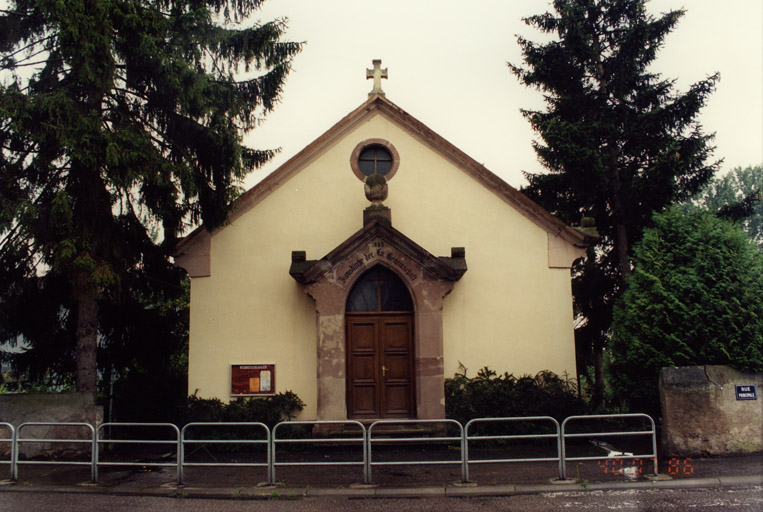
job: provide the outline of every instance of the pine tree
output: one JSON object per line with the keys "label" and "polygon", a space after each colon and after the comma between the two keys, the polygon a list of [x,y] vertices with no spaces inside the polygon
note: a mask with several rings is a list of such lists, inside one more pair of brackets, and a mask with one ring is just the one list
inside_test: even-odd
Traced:
{"label": "pine tree", "polygon": [[711,178],[718,164],[708,164],[711,136],[704,134],[695,119],[719,77],[714,75],[691,86],[686,93],[675,93],[673,83],[648,70],[663,42],[685,11],[672,11],[657,17],[647,14],[645,0],[554,0],[554,12],[528,17],[525,23],[556,37],[548,43],[535,43],[519,37],[525,67],[509,66],[523,84],[540,89],[545,95],[546,109],[522,111],[541,139],[533,144],[542,165],[548,170],[547,174],[525,174],[530,184],[522,191],[568,223],[578,223],[582,215],[593,217],[601,237],[598,245],[590,251],[588,260],[576,268],[573,289],[577,311],[582,320],[576,334],[579,353],[593,354],[596,370],[595,400],[599,403],[603,390],[601,355],[608,336],[614,299],[622,292],[624,280],[631,272],[630,250],[650,221],[652,212],[691,195]]}
{"label": "pine tree", "polygon": [[249,149],[241,140],[275,105],[299,44],[281,41],[285,26],[282,19],[257,25],[246,21],[263,1],[117,0],[67,0],[62,2],[10,0],[0,16],[0,45],[2,77],[0,88],[0,166],[0,261],[10,277],[2,278],[1,318],[6,339],[16,340],[22,329],[14,320],[15,299],[42,292],[60,305],[50,307],[47,316],[58,317],[59,325],[71,325],[62,336],[76,339],[76,389],[90,393],[96,392],[99,301],[119,302],[136,278],[169,273],[168,251],[188,224],[202,222],[210,229],[223,223],[237,194],[241,178],[271,157],[273,151]]}

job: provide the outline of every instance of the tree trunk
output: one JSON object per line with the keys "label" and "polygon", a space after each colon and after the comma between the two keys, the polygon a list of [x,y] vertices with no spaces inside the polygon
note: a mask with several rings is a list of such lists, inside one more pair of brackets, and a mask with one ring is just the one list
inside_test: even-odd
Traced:
{"label": "tree trunk", "polygon": [[[607,157],[607,165],[609,172],[609,182],[610,202],[615,230],[615,249],[619,268],[621,275],[621,281],[624,285],[625,278],[630,275],[630,263],[628,257],[629,243],[625,219],[625,213],[622,198],[622,188],[618,158],[618,150],[616,136],[611,132],[606,141]],[[599,84],[599,91],[603,98],[610,99],[610,93],[602,59],[602,46],[597,35],[593,42],[596,55],[595,68],[595,74]],[[602,108],[602,119],[606,119],[607,107]]]}
{"label": "tree trunk", "polygon": [[97,356],[98,334],[97,326],[98,308],[96,293],[83,292],[79,297],[77,304],[76,357],[77,364],[76,381],[76,390],[91,395],[94,404],[97,394]]}
{"label": "tree trunk", "polygon": [[629,257],[629,245],[627,229],[624,220],[625,214],[622,202],[622,188],[616,153],[611,141],[609,144],[609,163],[611,176],[610,181],[611,204],[613,212],[613,218],[615,226],[615,248],[618,265],[621,276],[621,283],[624,284],[626,279],[631,273]]}
{"label": "tree trunk", "polygon": [[603,367],[603,344],[600,342],[594,342],[593,345],[594,373],[594,387],[592,399],[592,403],[595,409],[600,408],[604,403],[604,393],[605,387]]}

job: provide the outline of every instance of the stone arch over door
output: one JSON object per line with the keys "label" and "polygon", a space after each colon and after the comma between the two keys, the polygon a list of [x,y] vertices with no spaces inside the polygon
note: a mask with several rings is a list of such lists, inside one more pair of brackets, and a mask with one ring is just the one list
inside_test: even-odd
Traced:
{"label": "stone arch over door", "polygon": [[396,274],[409,290],[414,306],[413,322],[415,326],[413,333],[414,359],[413,364],[414,382],[415,416],[420,419],[444,418],[444,396],[443,335],[442,309],[443,300],[467,269],[463,248],[452,249],[451,257],[435,257],[386,223],[374,220],[320,260],[307,260],[304,252],[293,252],[290,273],[315,301],[317,317],[317,415],[319,420],[347,419],[347,369],[346,306],[348,294],[357,280],[370,268],[378,264],[386,267]]}

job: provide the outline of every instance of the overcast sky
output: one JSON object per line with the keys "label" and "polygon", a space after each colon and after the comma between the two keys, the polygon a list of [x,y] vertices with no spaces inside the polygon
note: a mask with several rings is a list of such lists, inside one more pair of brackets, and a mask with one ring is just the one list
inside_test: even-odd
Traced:
{"label": "overcast sky", "polygon": [[[540,93],[519,84],[505,63],[522,64],[516,34],[538,42],[540,33],[522,23],[521,18],[550,10],[549,0],[268,0],[255,18],[266,20],[288,17],[287,39],[306,42],[304,49],[296,58],[279,106],[246,140],[249,145],[260,148],[281,147],[282,153],[245,182],[250,187],[315,139],[365,100],[373,82],[364,78],[373,58],[381,58],[390,78],[381,82],[388,98],[515,187],[525,184],[521,171],[541,172],[531,145],[533,134],[519,108],[542,108]],[[677,90],[683,92],[692,84],[718,71],[722,78],[699,118],[706,132],[716,132],[716,158],[724,160],[722,170],[763,163],[763,2],[759,0],[651,0],[646,7],[652,15],[683,7],[688,11],[666,41],[653,70],[676,81]]]}

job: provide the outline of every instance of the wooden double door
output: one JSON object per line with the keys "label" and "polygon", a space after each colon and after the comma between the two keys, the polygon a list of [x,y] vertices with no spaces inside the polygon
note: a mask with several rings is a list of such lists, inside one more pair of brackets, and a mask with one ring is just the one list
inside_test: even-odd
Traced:
{"label": "wooden double door", "polygon": [[348,313],[346,317],[347,351],[347,401],[348,417],[357,419],[370,418],[415,418],[414,381],[414,368],[413,313]]}

